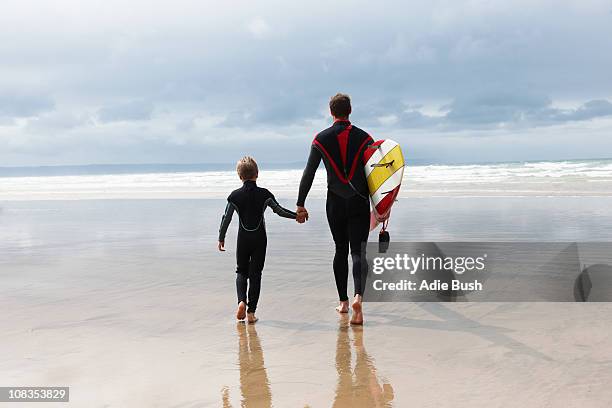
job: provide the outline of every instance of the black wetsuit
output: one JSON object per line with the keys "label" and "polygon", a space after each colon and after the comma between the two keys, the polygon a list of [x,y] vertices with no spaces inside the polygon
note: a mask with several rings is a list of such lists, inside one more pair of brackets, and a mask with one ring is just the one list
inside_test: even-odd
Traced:
{"label": "black wetsuit", "polygon": [[[261,279],[261,274],[264,266],[267,243],[264,215],[265,210],[268,206],[277,214],[282,217],[295,219],[297,214],[284,208],[276,201],[272,193],[268,190],[257,186],[254,181],[246,180],[242,187],[232,192],[229,196],[227,205],[221,223],[218,240],[224,242],[227,229],[231,221],[234,210],[239,214],[239,227],[236,252],[237,266],[236,284],[238,303],[244,301],[248,306],[248,312],[255,313],[260,293]],[[248,288],[248,304],[247,301],[247,286]]]}
{"label": "black wetsuit", "polygon": [[297,205],[303,207],[307,195],[311,188],[315,173],[322,159],[327,170],[327,195],[326,210],[328,222],[335,244],[335,252],[333,267],[336,284],[340,300],[348,301],[347,290],[349,247],[353,263],[352,271],[355,289],[355,294],[363,294],[367,267],[362,246],[367,242],[369,231],[370,216],[369,195],[367,181],[363,167],[363,155],[366,148],[373,143],[373,139],[364,131],[351,125],[349,121],[337,121],[330,127],[317,134],[313,142],[307,164],[300,183]]}

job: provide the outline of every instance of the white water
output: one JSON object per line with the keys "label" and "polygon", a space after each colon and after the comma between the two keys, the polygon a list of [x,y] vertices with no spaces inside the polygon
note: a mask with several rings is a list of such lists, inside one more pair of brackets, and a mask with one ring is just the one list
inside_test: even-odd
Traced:
{"label": "white water", "polygon": [[[612,160],[572,161],[515,163],[465,165],[442,165],[410,166],[406,168],[401,196],[481,196],[498,195],[517,196],[526,195],[603,196],[612,195]],[[0,177],[0,200],[140,198],[223,198],[232,190],[241,185],[234,171],[206,171],[163,173],[51,176]],[[260,174],[259,184],[268,188],[279,198],[295,199],[298,186],[302,169],[270,170],[263,168]],[[326,187],[324,170],[319,169],[309,197],[324,197]]]}

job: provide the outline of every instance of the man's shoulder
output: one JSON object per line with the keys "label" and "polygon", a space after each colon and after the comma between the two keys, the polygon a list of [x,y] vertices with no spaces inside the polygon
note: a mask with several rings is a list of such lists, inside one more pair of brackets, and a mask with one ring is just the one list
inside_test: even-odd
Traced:
{"label": "man's shoulder", "polygon": [[324,138],[335,134],[334,126],[331,126],[327,128],[322,130],[315,135],[315,140],[320,140]]}
{"label": "man's shoulder", "polygon": [[352,130],[354,130],[358,132],[361,132],[368,133],[366,132],[361,128],[353,124],[351,124],[352,128]]}
{"label": "man's shoulder", "polygon": [[362,129],[354,125],[352,125],[351,133],[353,133],[368,137],[370,136],[369,133]]}

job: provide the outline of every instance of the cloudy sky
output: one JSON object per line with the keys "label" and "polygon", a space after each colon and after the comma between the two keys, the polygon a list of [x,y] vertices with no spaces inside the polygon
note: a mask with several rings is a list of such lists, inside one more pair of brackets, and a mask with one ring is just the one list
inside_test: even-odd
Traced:
{"label": "cloudy sky", "polygon": [[463,162],[612,157],[612,1],[587,0],[547,1],[348,1],[227,1],[57,1],[3,0],[0,23],[0,166],[106,163],[180,163],[231,162],[247,152],[266,162],[304,161],[313,135],[329,124],[327,101],[337,91],[349,93],[353,100],[353,122],[378,138],[393,138],[401,142],[410,159],[438,162]]}

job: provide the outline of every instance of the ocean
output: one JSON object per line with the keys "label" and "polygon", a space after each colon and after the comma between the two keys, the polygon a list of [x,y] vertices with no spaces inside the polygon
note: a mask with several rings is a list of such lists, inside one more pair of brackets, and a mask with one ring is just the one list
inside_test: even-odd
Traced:
{"label": "ocean", "polygon": [[[241,184],[234,171],[226,165],[94,165],[90,166],[73,166],[26,168],[0,168],[0,200],[79,199],[161,198],[222,198]],[[603,196],[612,195],[612,159],[582,160],[449,165],[413,165],[406,168],[400,197],[457,196],[471,197],[488,196]],[[259,184],[270,189],[280,198],[295,198],[302,171],[298,163],[284,166],[261,166]],[[324,170],[319,169],[310,196],[319,198],[324,197],[326,184]]]}

